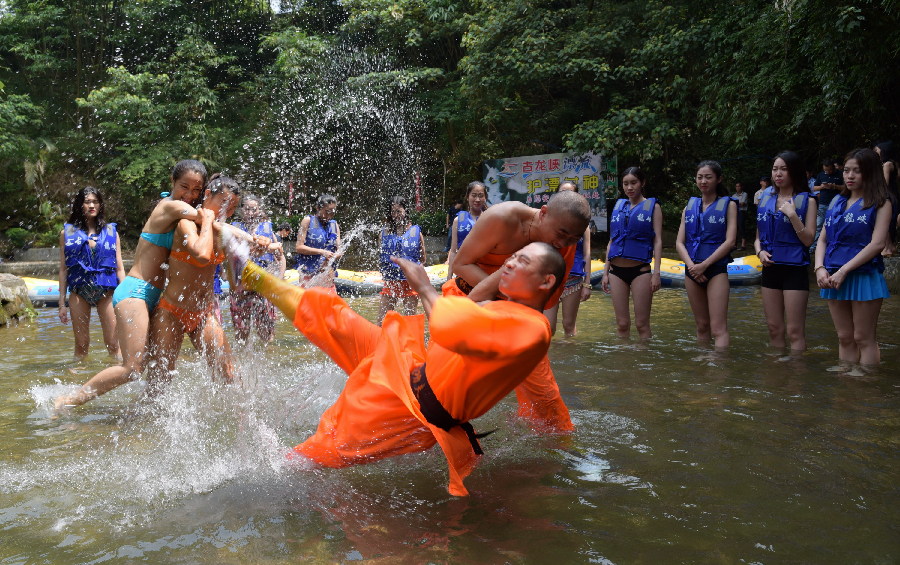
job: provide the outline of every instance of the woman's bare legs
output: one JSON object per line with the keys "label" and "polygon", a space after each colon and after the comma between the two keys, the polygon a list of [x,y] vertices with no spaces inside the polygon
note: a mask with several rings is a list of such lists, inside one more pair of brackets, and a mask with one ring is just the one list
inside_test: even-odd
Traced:
{"label": "woman's bare legs", "polygon": [[115,308],[117,332],[119,336],[119,342],[123,357],[122,364],[109,367],[98,373],[73,394],[57,398],[54,403],[55,408],[80,405],[127,382],[133,377],[141,375],[146,356],[146,349],[149,319],[149,315],[146,302],[139,298],[127,298],[118,303]]}

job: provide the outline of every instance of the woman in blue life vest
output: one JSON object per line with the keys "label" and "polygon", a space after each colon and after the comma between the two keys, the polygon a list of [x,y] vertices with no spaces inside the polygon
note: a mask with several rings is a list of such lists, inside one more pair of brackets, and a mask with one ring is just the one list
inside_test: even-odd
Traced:
{"label": "woman in blue life vest", "polygon": [[[72,212],[60,235],[59,298],[59,319],[64,325],[71,319],[75,342],[75,359],[82,359],[88,354],[90,341],[89,330],[91,307],[97,307],[106,348],[111,356],[119,357],[119,347],[116,335],[116,321],[112,303],[112,294],[118,284],[125,276],[116,224],[105,222],[103,197],[97,188],[87,186],[79,191],[72,202]],[[69,291],[68,308],[66,302],[66,292]]]}
{"label": "woman in blue life vest", "polygon": [[87,381],[77,391],[57,397],[54,401],[54,409],[81,405],[142,375],[147,355],[150,317],[162,294],[176,226],[183,219],[202,223],[203,215],[192,205],[200,199],[207,173],[204,165],[197,160],[180,160],[172,169],[170,195],[157,203],[143,227],[134,254],[133,263],[127,274],[114,291],[112,301],[117,323],[117,335],[122,357],[121,363],[102,370]]}
{"label": "woman in blue life vest", "polygon": [[454,260],[459,249],[470,232],[483,211],[487,209],[487,190],[484,184],[478,181],[469,182],[465,196],[463,210],[457,213],[451,227],[451,243],[448,258],[448,280],[453,278]]}
{"label": "woman in blue life vest", "polygon": [[[239,287],[229,292],[230,311],[236,339],[240,342],[246,342],[250,335],[251,331],[255,330],[262,343],[269,343],[274,337],[276,311],[271,302],[257,293]],[[232,222],[232,225],[247,233],[264,238],[271,243],[264,249],[259,247],[255,248],[251,259],[260,266],[276,276],[283,278],[286,265],[281,243],[276,241],[276,236],[271,222],[265,219],[260,197],[252,194],[248,194],[243,197],[241,208],[241,221]]]}
{"label": "woman in blue life vest", "polygon": [[881,254],[887,238],[892,211],[887,193],[879,157],[871,149],[856,149],[846,156],[843,172],[844,188],[829,206],[815,253],[815,274],[821,297],[826,298],[839,341],[839,359],[845,364],[877,365],[880,361],[880,353],[876,338],[876,329],[883,299],[890,296],[883,276],[884,264]]}
{"label": "woman in blue life vest", "polygon": [[397,304],[401,303],[403,308],[401,313],[405,315],[415,315],[419,295],[414,291],[398,266],[391,261],[391,257],[399,257],[422,265],[426,258],[424,237],[419,226],[411,224],[406,212],[407,202],[403,196],[395,196],[390,200],[386,215],[386,224],[379,234],[379,247],[380,251],[379,266],[383,281],[383,288],[380,294],[380,304],[379,325],[389,310],[397,310]]}
{"label": "woman in blue life vest", "polygon": [[766,193],[760,199],[757,211],[757,235],[754,245],[762,266],[761,294],[769,333],[770,346],[783,349],[787,343],[793,353],[806,350],[805,324],[809,292],[808,266],[809,262],[809,247],[814,240],[817,206],[815,198],[808,192],[803,161],[799,155],[791,151],[784,151],[776,156],[772,166],[773,193]]}
{"label": "woman in blue life vest", "polygon": [[297,268],[300,274],[301,285],[306,288],[313,287],[329,288],[336,293],[334,281],[336,270],[336,260],[339,256],[340,242],[340,230],[338,224],[334,219],[337,203],[336,198],[329,194],[321,194],[316,201],[317,214],[304,217],[300,222],[295,249],[298,261]]}
{"label": "woman in blue life vest", "polygon": [[713,338],[716,349],[726,349],[730,343],[727,322],[729,288],[727,266],[731,261],[730,252],[734,248],[737,231],[737,203],[728,197],[723,182],[721,165],[715,161],[703,161],[698,166],[694,181],[701,193],[701,197],[691,197],[683,213],[676,241],[676,249],[685,266],[685,286],[695,319],[698,341],[705,343]]}
{"label": "woman in blue life vest", "polygon": [[[568,274],[564,289],[557,304],[543,312],[551,324],[551,334],[555,334],[560,306],[562,308],[564,333],[568,337],[575,336],[577,332],[576,321],[581,302],[588,300],[592,292],[590,280],[591,242],[591,229],[587,227],[583,235],[576,244],[575,255],[572,269]],[[578,191],[577,185],[571,181],[564,181],[558,186],[558,191]]]}
{"label": "woman in blue life vest", "polygon": [[[626,197],[618,200],[615,204],[610,222],[610,240],[607,250],[606,266],[601,285],[604,291],[612,296],[618,335],[624,339],[630,336],[629,294],[632,298],[636,328],[641,339],[651,338],[650,315],[653,294],[661,287],[660,270],[662,247],[662,212],[656,198],[647,198],[644,194],[646,178],[640,167],[630,167],[623,172],[622,189]],[[649,263],[653,260],[653,270]]]}

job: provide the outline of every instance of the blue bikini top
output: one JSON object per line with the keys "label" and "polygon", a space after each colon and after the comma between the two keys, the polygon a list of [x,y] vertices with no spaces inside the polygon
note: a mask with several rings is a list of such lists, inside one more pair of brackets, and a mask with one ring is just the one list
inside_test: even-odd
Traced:
{"label": "blue bikini top", "polygon": [[171,250],[174,240],[175,229],[169,232],[159,234],[155,233],[143,232],[140,235],[141,238],[155,245]]}

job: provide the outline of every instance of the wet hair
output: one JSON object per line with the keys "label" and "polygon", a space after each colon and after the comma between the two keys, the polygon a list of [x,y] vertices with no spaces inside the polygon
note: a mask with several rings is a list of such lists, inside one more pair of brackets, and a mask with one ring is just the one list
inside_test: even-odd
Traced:
{"label": "wet hair", "polygon": [[542,242],[534,242],[541,249],[542,253],[540,257],[542,272],[546,274],[552,274],[555,278],[555,283],[549,291],[548,297],[552,295],[567,278],[566,267],[565,261],[560,252],[550,245]]}
{"label": "wet hair", "polygon": [[[862,179],[861,186],[864,209],[873,206],[879,207],[888,198],[886,185],[883,176],[881,159],[873,150],[866,148],[858,148],[851,151],[845,156],[844,161],[856,160]],[[850,192],[845,185],[840,193],[846,197]]]}
{"label": "wet hair", "polygon": [[206,185],[208,173],[206,167],[199,161],[192,159],[180,160],[172,169],[171,176],[173,181],[176,181],[188,172],[197,172],[202,178],[203,184]]}
{"label": "wet hair", "polygon": [[101,230],[106,224],[104,215],[105,211],[104,202],[102,195],[98,189],[92,186],[86,186],[77,193],[72,202],[72,209],[67,223],[71,224],[83,230],[88,228],[86,219],[83,210],[83,204],[88,194],[93,194],[97,197],[99,204],[97,218],[97,231]]}
{"label": "wet hair", "polygon": [[577,226],[573,226],[576,233],[582,233],[587,227],[591,219],[591,212],[590,207],[586,199],[581,195],[573,191],[557,191],[549,200],[547,204],[547,211],[556,215],[567,216],[574,222],[580,224],[580,228]]}
{"label": "wet hair", "polygon": [[215,173],[210,176],[205,188],[213,195],[226,191],[231,193],[236,196],[240,196],[241,192],[241,188],[238,182],[231,178],[223,175],[220,173]]}
{"label": "wet hair", "polygon": [[463,201],[463,208],[468,211],[469,201],[469,197],[472,191],[477,188],[482,188],[484,192],[485,196],[485,204],[484,209],[487,209],[488,205],[487,200],[487,190],[486,186],[483,182],[477,181],[473,181],[468,184]]}
{"label": "wet hair", "polygon": [[335,196],[327,193],[321,193],[317,199],[316,204],[316,210],[320,209],[330,204],[337,204],[337,200]]}
{"label": "wet hair", "polygon": [[718,197],[727,196],[728,192],[723,183],[723,171],[719,162],[712,160],[704,160],[697,165],[696,172],[698,172],[703,168],[707,167],[711,169],[716,176],[717,180],[716,190],[716,194]]}
{"label": "wet hair", "polygon": [[788,176],[792,185],[792,194],[795,195],[801,192],[805,192],[809,189],[806,180],[806,174],[804,164],[802,159],[796,152],[790,151],[781,151],[773,160],[773,165],[775,160],[782,159],[787,167]]}
{"label": "wet hair", "polygon": [[[392,214],[392,209],[394,205],[398,205],[405,210],[407,209],[407,200],[404,196],[396,195],[385,203],[385,213],[386,225],[391,229],[395,229],[399,226]],[[408,217],[404,220],[408,222]]]}

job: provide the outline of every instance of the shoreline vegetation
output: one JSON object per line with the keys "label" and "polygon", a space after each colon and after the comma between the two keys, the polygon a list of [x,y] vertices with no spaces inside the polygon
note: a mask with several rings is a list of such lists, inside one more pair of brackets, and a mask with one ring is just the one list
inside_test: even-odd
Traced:
{"label": "shoreline vegetation", "polygon": [[273,221],[298,221],[324,189],[348,204],[340,212],[348,225],[369,220],[374,206],[394,193],[412,194],[418,178],[424,210],[416,221],[431,235],[442,235],[445,209],[480,172],[483,160],[563,151],[616,153],[620,167],[639,165],[647,172],[649,193],[662,201],[667,225],[674,225],[692,187],[692,169],[699,160],[712,157],[722,162],[728,182],[743,181],[750,188],[768,171],[770,157],[786,147],[798,151],[813,170],[821,158],[842,156],[849,148],[900,138],[900,93],[898,12],[887,0],[853,6],[830,2],[748,2],[712,5],[694,0],[675,2],[537,2],[473,3],[460,1],[281,2],[279,10],[259,0],[150,0],[138,3],[8,0],[0,9],[0,203],[0,257],[20,249],[54,244],[73,192],[91,183],[108,195],[107,217],[117,220],[125,238],[134,238],[176,161],[190,156],[240,179],[247,188],[264,196]]}

